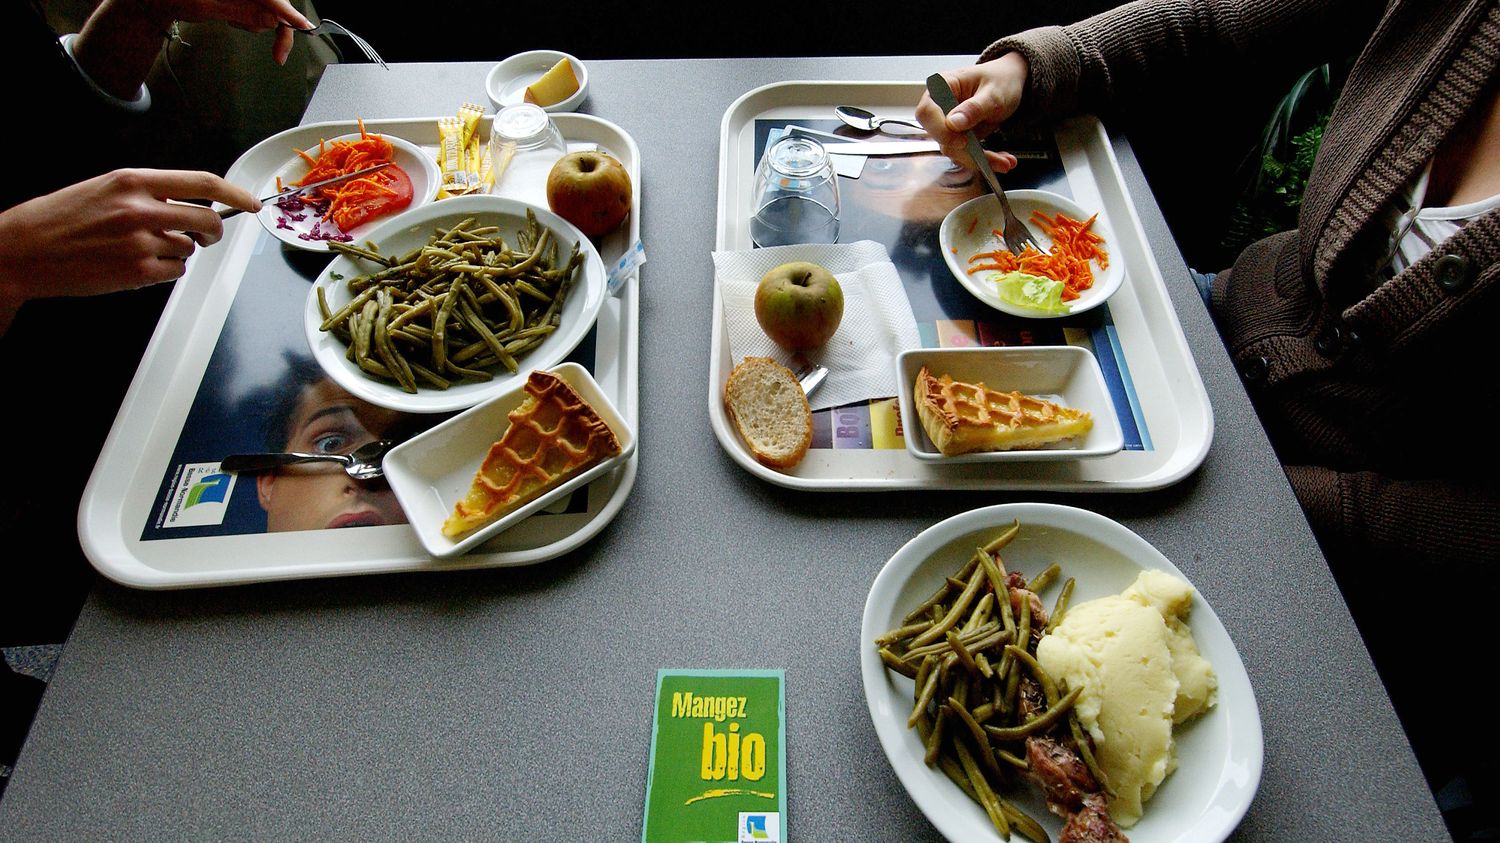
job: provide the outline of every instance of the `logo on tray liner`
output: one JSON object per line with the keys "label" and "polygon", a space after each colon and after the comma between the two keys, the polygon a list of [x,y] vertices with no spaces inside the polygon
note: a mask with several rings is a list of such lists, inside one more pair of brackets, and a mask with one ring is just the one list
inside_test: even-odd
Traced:
{"label": "logo on tray liner", "polygon": [[739,843],[780,843],[779,813],[773,812],[768,813],[760,812],[740,812],[739,817]]}
{"label": "logo on tray liner", "polygon": [[168,505],[162,515],[161,527],[179,527],[219,525],[223,523],[236,480],[236,475],[220,471],[218,462],[186,464],[180,467],[173,485]]}

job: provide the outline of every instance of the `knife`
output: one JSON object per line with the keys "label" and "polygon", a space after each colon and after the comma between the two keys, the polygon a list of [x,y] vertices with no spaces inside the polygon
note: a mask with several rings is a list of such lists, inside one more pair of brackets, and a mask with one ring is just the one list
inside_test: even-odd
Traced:
{"label": "knife", "polygon": [[854,141],[839,143],[822,143],[825,151],[832,154],[865,155],[869,156],[884,155],[897,155],[936,151],[940,149],[937,142],[928,140],[913,141]]}
{"label": "knife", "polygon": [[[974,164],[1000,202],[1005,221],[1003,235],[1007,248],[1017,255],[1029,244],[1038,251],[1043,251],[1030,231],[1013,213],[1005,194],[978,138],[970,129],[966,133],[966,149]],[[957,105],[957,100],[948,83],[941,73],[935,73],[927,78],[926,85],[930,96],[946,115]]]}
{"label": "knife", "polygon": [[[260,200],[263,206],[289,197],[369,174],[389,166],[394,162],[387,161],[349,173],[337,176],[306,185],[292,187],[267,197]],[[217,212],[222,219],[228,219],[244,211],[238,208],[227,208]]]}

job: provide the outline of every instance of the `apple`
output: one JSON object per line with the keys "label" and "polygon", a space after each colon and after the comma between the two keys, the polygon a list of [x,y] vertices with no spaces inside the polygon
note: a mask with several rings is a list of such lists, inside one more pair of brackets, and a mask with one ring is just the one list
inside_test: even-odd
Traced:
{"label": "apple", "polygon": [[548,175],[546,189],[548,205],[554,213],[576,226],[588,237],[595,238],[613,231],[628,216],[632,203],[632,183],[627,169],[614,157],[599,151],[580,151],[565,155],[555,163]]}
{"label": "apple", "polygon": [[831,271],[817,264],[799,261],[782,264],[767,272],[758,284],[754,302],[756,318],[763,330],[778,345],[790,351],[805,351],[822,346],[833,336],[842,318],[844,304],[840,285]]}

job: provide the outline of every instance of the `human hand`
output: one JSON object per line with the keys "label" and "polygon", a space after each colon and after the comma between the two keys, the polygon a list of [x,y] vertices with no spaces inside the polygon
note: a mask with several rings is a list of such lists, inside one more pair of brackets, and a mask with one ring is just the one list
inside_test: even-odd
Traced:
{"label": "human hand", "polygon": [[[1022,54],[1011,52],[987,62],[942,73],[959,102],[948,116],[924,91],[916,109],[916,117],[949,158],[962,166],[972,169],[973,165],[967,152],[966,132],[972,129],[980,139],[993,132],[1018,109],[1028,74],[1028,63]],[[986,150],[986,154],[992,166],[999,172],[1007,172],[1016,166],[1018,160],[1011,153]]]}
{"label": "human hand", "polygon": [[212,245],[220,240],[224,229],[219,215],[209,207],[181,202],[187,199],[209,199],[249,211],[257,211],[261,205],[251,194],[208,172],[126,169],[108,173],[15,206],[0,214],[0,302],[14,308],[31,298],[101,294],[170,280],[182,276],[186,260],[199,245]]}
{"label": "human hand", "polygon": [[223,21],[234,27],[250,32],[262,32],[276,29],[277,33],[273,48],[273,57],[278,64],[284,64],[293,44],[294,29],[312,29],[312,23],[291,4],[290,0],[139,0],[145,12],[169,24],[173,21],[201,22],[206,21]]}

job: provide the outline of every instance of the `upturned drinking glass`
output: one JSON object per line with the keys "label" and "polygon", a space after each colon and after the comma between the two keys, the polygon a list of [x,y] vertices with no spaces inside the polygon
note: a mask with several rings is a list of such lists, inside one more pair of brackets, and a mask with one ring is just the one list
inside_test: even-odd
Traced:
{"label": "upturned drinking glass", "polygon": [[559,129],[544,109],[532,104],[519,104],[504,108],[496,116],[492,125],[489,150],[495,175],[497,193],[545,206],[545,185],[548,173],[557,160],[567,153],[567,145]]}
{"label": "upturned drinking glass", "polygon": [[840,204],[837,178],[827,152],[817,140],[791,134],[780,139],[768,149],[757,167],[750,230],[753,242],[758,246],[837,242],[840,222]]}

